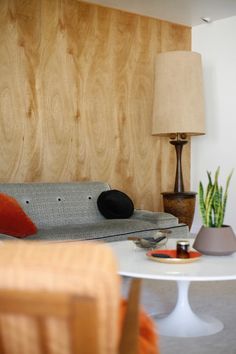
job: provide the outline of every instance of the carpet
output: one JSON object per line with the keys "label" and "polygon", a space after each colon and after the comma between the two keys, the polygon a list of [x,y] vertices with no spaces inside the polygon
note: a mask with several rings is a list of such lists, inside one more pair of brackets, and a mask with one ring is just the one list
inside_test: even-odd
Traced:
{"label": "carpet", "polygon": [[[198,314],[208,314],[217,318],[224,323],[224,329],[220,332],[216,334],[208,336],[188,338],[181,338],[165,336],[160,336],[160,346],[161,354],[176,354],[180,353],[191,354],[236,354],[236,281],[220,281],[218,282],[193,282],[190,287],[189,297],[191,306],[194,312]],[[174,281],[167,281],[143,280],[142,285],[141,304],[149,314],[162,313],[169,313],[175,305],[177,293],[176,284]],[[124,276],[122,284],[122,294],[127,297],[130,279]]]}

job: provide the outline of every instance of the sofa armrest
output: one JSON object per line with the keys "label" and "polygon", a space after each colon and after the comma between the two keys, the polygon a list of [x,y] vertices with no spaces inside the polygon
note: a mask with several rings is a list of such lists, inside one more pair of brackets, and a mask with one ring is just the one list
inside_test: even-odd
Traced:
{"label": "sofa armrest", "polygon": [[167,228],[172,227],[178,225],[178,218],[170,214],[163,212],[155,212],[144,210],[139,209],[135,209],[134,213],[131,218],[138,219],[145,221],[147,221],[153,223],[157,226],[161,228]]}

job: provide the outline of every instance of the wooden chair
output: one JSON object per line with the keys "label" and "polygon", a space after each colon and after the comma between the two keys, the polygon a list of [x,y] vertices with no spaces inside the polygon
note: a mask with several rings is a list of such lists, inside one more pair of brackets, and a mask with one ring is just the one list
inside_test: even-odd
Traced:
{"label": "wooden chair", "polygon": [[[110,319],[100,311],[107,306],[109,301],[115,304],[114,311],[119,311],[119,305],[115,298],[119,301],[120,296],[117,285],[120,281],[114,267],[114,258],[107,246],[91,244],[81,246],[75,245],[74,246],[40,245],[36,243],[18,243],[11,242],[0,248],[0,354],[28,353],[33,354],[53,354],[57,353],[64,354],[138,354],[138,316],[140,285],[141,281],[137,279],[132,281],[128,298],[127,312],[119,341],[115,342],[120,333],[118,314],[109,313],[111,320],[101,334],[103,316],[105,322]],[[85,282],[85,291],[77,290],[76,286],[71,290],[66,288],[78,273],[78,288],[81,281],[86,277],[91,276],[91,283],[96,279],[100,283],[104,282],[101,287],[102,296],[97,296],[99,289],[98,283],[91,287],[89,278]],[[97,261],[90,260],[95,266],[87,265],[88,273],[82,268],[75,266],[74,259],[82,251],[79,263],[84,264],[91,258],[92,253]],[[60,345],[55,346],[53,341],[61,338],[64,334],[61,328],[67,329],[69,340],[63,350]],[[54,268],[47,271],[51,274],[47,279],[44,268],[50,264]],[[13,343],[15,339],[21,348],[16,353]],[[62,253],[67,255],[67,261],[63,262]],[[104,332],[107,336],[108,346],[104,342]],[[33,326],[36,337],[29,333]],[[69,270],[68,282],[65,278],[66,274],[65,270]],[[14,329],[9,324],[13,318]],[[101,306],[103,294],[106,298]],[[47,258],[51,251],[51,260]],[[56,259],[60,263],[55,267]],[[40,279],[44,273],[46,279]],[[106,290],[110,285],[113,289]],[[117,321],[114,326],[112,319]],[[107,298],[110,293],[112,298]],[[59,327],[62,320],[63,326]],[[34,284],[29,284],[30,280]],[[12,349],[8,349],[10,344]],[[112,335],[113,330],[116,334]],[[22,332],[18,331],[22,328]],[[54,327],[55,331],[51,331]]]}
{"label": "wooden chair", "polygon": [[[91,297],[84,297],[73,294],[59,293],[57,292],[47,293],[40,291],[6,290],[0,290],[0,314],[23,315],[33,317],[36,323],[39,335],[38,346],[40,354],[50,354],[52,353],[48,345],[47,334],[47,324],[46,319],[49,317],[56,317],[67,321],[70,334],[70,354],[100,354],[99,346],[98,321],[96,303],[96,299]],[[138,308],[140,288],[140,280],[137,279],[132,281],[128,302],[127,313],[125,319],[118,351],[119,354],[138,354]],[[0,331],[0,354],[8,353],[6,344],[4,346],[4,340]]]}

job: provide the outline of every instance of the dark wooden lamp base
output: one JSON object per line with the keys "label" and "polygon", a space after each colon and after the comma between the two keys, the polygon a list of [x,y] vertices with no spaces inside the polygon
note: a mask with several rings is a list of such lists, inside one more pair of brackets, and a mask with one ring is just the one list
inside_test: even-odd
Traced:
{"label": "dark wooden lamp base", "polygon": [[192,225],[194,214],[195,208],[196,194],[198,193],[192,192],[164,192],[163,194],[162,192],[163,198],[164,211],[173,215],[177,217],[178,218],[180,223],[184,223],[188,225],[190,231]]}
{"label": "dark wooden lamp base", "polygon": [[175,184],[174,188],[174,192],[162,192],[163,198],[164,211],[173,215],[177,217],[180,223],[187,224],[190,230],[192,225],[194,214],[195,208],[196,194],[198,193],[192,192],[185,192],[184,187],[182,171],[182,150],[184,145],[187,144],[187,135],[183,133],[181,134],[174,134],[171,138],[170,143],[175,146],[176,156],[177,161],[176,168]]}

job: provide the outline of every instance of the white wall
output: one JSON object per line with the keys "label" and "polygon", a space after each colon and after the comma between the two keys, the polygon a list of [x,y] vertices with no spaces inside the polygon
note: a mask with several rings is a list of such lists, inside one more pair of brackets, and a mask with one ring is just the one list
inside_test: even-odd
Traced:
{"label": "white wall", "polygon": [[[192,32],[192,50],[201,53],[202,56],[204,75],[206,109],[206,136],[192,137],[191,176],[191,191],[198,191],[199,179],[206,183],[207,179],[206,170],[214,172],[219,165],[221,167],[220,180],[221,184],[225,185],[226,177],[233,167],[235,169],[229,189],[229,194],[224,224],[230,224],[236,233],[236,16],[211,23],[193,27]],[[201,219],[199,215],[198,201],[197,203],[193,225],[191,231],[196,233],[201,225]]]}

